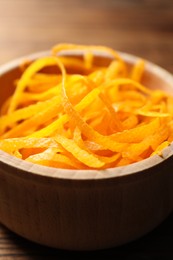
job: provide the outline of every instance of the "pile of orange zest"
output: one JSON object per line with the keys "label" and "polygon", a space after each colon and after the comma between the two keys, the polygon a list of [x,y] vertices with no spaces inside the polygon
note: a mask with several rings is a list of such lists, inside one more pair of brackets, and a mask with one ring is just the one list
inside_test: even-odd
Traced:
{"label": "pile of orange zest", "polygon": [[[164,148],[170,145],[173,139],[173,97],[153,86],[153,90],[141,84],[145,68],[145,62],[141,60],[137,61],[132,67],[127,64],[118,53],[108,47],[100,46],[88,46],[69,44],[61,44],[53,47],[51,56],[40,58],[30,63],[21,73],[21,77],[14,82],[14,94],[2,103],[0,121],[0,149],[18,158],[31,163],[58,168],[71,169],[103,169],[126,165],[140,161],[156,154],[161,155]],[[72,57],[71,52],[75,53]]]}

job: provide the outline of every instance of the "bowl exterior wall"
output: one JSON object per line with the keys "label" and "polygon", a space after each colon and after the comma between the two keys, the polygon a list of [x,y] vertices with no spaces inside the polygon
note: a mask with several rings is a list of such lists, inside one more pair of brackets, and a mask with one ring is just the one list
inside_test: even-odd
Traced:
{"label": "bowl exterior wall", "polygon": [[47,182],[41,183],[35,181],[17,177],[4,171],[4,166],[0,168],[0,221],[11,230],[28,239],[39,243],[45,245],[58,248],[78,250],[89,250],[113,247],[133,240],[143,235],[151,230],[155,227],[169,214],[173,207],[173,176],[170,170],[173,166],[173,161],[171,158],[168,163],[157,166],[140,173],[135,176],[131,175],[125,177],[113,178],[108,180],[78,181],[73,180],[67,183],[65,181],[55,185],[47,179]]}

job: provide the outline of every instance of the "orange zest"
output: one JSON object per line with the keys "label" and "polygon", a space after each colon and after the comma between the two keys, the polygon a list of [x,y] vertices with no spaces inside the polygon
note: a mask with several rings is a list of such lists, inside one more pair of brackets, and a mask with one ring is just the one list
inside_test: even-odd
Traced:
{"label": "orange zest", "polygon": [[10,154],[28,162],[51,167],[70,169],[102,169],[126,165],[140,161],[156,154],[161,155],[163,149],[173,141],[173,97],[161,90],[153,90],[143,85],[142,80],[145,68],[144,60],[138,60],[131,69],[118,53],[108,47],[100,46],[88,46],[69,44],[61,44],[52,48],[52,55],[35,60],[26,68],[19,79],[15,80],[15,89],[13,94],[2,104],[0,120],[0,149]]}

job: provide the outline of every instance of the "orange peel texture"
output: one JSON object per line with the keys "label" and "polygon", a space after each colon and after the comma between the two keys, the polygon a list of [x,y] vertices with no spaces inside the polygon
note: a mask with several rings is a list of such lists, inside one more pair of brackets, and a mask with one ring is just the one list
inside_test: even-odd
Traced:
{"label": "orange peel texture", "polygon": [[[25,69],[20,78],[16,80],[14,93],[5,101],[1,108],[0,123],[0,149],[25,161],[46,166],[68,169],[103,169],[127,165],[147,158],[156,154],[161,154],[162,150],[173,141],[173,97],[163,91],[150,89],[142,84],[142,79],[145,68],[145,60],[139,60],[131,68],[118,53],[108,47],[100,46],[88,46],[69,44],[60,44],[52,48],[52,55],[35,60]],[[97,59],[102,56],[101,62]]]}

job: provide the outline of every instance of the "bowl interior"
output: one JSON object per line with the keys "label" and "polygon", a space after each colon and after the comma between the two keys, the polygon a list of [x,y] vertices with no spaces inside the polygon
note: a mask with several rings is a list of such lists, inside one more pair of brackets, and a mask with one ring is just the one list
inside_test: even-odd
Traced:
{"label": "bowl interior", "polygon": [[[173,154],[173,150],[172,145],[165,149],[162,157],[157,155],[151,157],[139,162],[123,167],[118,167],[113,169],[101,170],[103,171],[90,170],[86,172],[86,170],[70,170],[54,169],[54,168],[36,165],[20,160],[5,153],[0,150],[1,159],[5,163],[10,164],[15,167],[17,164],[20,168],[38,174],[45,175],[62,178],[71,178],[72,175],[75,179],[106,178],[116,176],[120,176],[129,174],[143,170],[161,162]],[[50,52],[44,52],[25,57],[3,66],[0,69],[0,107],[6,98],[13,93],[14,89],[14,81],[19,78],[22,73],[21,67],[20,65],[26,61],[32,61],[39,57],[48,56]],[[157,66],[149,62],[146,62],[145,71],[142,79],[142,83],[146,86],[153,89],[161,89],[173,94],[173,76],[169,73]],[[101,65],[109,64],[112,58],[112,57],[104,53],[96,53],[94,62]],[[129,70],[132,66],[139,58],[125,53],[119,53],[127,63]],[[82,54],[73,52],[67,52],[66,55],[74,56],[78,55],[80,59]],[[48,69],[50,73],[57,71],[58,68],[52,67]]]}

